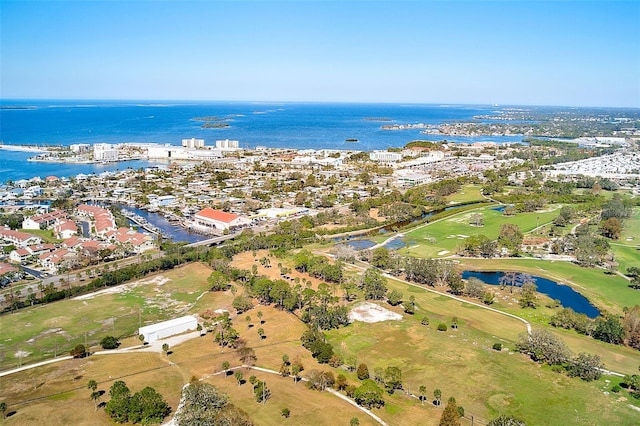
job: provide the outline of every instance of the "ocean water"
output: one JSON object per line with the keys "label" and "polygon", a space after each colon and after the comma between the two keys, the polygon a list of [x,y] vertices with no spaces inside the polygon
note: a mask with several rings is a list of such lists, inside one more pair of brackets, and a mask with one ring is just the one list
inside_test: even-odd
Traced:
{"label": "ocean water", "polygon": [[[521,137],[446,137],[420,134],[420,129],[386,131],[379,128],[384,124],[438,123],[473,119],[475,115],[492,114],[498,108],[489,106],[450,105],[301,103],[254,103],[242,102],[174,103],[109,101],[33,101],[1,100],[0,105],[0,139],[5,144],[30,145],[38,144],[57,145],[68,145],[76,143],[103,143],[150,142],[180,145],[183,138],[203,138],[208,146],[215,145],[215,140],[227,138],[240,141],[241,148],[252,148],[259,145],[275,148],[320,149],[347,149],[367,151],[403,146],[410,141],[418,139],[470,142],[480,141],[519,142]],[[140,167],[147,163],[100,166],[92,165],[44,165],[40,163],[25,163],[30,154],[1,152],[0,161],[0,181],[12,180],[52,174],[64,176],[130,167]],[[229,128],[210,129],[202,128],[202,123],[192,118],[214,116],[224,119]],[[392,121],[372,121],[365,118],[388,118]],[[354,144],[345,139],[358,139]]]}

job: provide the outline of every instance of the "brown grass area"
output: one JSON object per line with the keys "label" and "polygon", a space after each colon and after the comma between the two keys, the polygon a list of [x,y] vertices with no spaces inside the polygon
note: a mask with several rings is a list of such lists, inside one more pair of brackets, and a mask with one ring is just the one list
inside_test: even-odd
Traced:
{"label": "brown grass area", "polygon": [[[207,380],[228,394],[232,402],[247,412],[257,425],[280,425],[284,424],[297,425],[347,425],[352,417],[357,417],[362,425],[376,425],[377,423],[363,412],[337,397],[326,392],[320,392],[307,389],[303,381],[295,384],[291,378],[286,378],[253,370],[242,370],[247,382],[239,387],[233,377],[216,376]],[[260,380],[266,381],[268,388],[271,392],[271,397],[265,405],[256,402],[253,393],[253,388],[247,379],[253,374]],[[283,408],[291,409],[291,415],[289,419],[285,419],[279,414]],[[326,371],[331,369],[325,366]]]}
{"label": "brown grass area", "polygon": [[[289,281],[290,285],[294,285],[295,277],[300,278],[300,283],[302,286],[302,279],[304,278],[312,283],[310,287],[317,290],[319,284],[324,282],[305,273],[300,273],[293,268],[293,262],[271,256],[267,250],[256,251],[256,256],[253,256],[251,252],[244,252],[236,255],[231,263],[232,266],[242,269],[251,270],[253,265],[257,265],[259,275],[263,275],[272,280],[284,279],[280,274],[279,268],[277,266],[280,262],[284,266],[290,268],[291,272],[287,275],[294,279]],[[259,259],[266,256],[270,258],[271,266],[270,268],[266,268],[260,264]]]}
{"label": "brown grass area", "polygon": [[178,368],[171,366],[161,355],[152,353],[98,355],[83,359],[62,362],[29,370],[9,376],[0,379],[0,394],[7,397],[2,399],[7,403],[10,411],[17,412],[6,420],[6,425],[32,425],[36,424],[59,425],[108,425],[112,423],[101,408],[96,413],[94,403],[89,399],[90,392],[86,387],[89,380],[97,380],[99,390],[106,391],[100,402],[109,401],[108,390],[115,380],[124,380],[133,394],[147,386],[151,386],[161,393],[174,410],[178,405],[183,378]]}
{"label": "brown grass area", "polygon": [[371,208],[369,211],[369,216],[379,222],[384,222],[386,219],[386,217],[382,216],[379,215],[379,209],[377,208]]}

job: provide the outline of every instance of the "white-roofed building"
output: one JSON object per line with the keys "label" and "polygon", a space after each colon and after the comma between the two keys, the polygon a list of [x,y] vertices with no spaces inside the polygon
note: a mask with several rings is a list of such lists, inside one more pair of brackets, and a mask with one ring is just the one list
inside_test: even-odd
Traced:
{"label": "white-roofed building", "polygon": [[138,335],[143,335],[146,342],[151,343],[164,338],[190,331],[194,331],[197,329],[198,323],[197,319],[192,315],[182,317],[142,327],[139,328]]}

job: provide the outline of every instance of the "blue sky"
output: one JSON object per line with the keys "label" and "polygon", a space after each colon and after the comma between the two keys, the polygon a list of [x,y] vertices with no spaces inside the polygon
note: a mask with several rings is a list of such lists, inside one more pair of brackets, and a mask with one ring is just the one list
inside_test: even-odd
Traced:
{"label": "blue sky", "polygon": [[269,1],[185,1],[137,2],[0,0],[1,30],[0,98],[230,100],[452,103],[484,103],[589,106],[640,106],[640,1],[545,1],[541,2],[507,1],[322,1],[273,2]]}

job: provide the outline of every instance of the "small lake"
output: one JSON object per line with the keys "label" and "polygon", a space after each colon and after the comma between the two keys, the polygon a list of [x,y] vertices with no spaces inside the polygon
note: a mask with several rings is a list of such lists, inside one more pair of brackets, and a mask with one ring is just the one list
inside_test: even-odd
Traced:
{"label": "small lake", "polygon": [[[554,299],[559,300],[562,306],[573,309],[575,312],[584,314],[591,318],[597,318],[601,313],[582,295],[569,286],[560,284],[548,279],[536,276],[531,276],[535,279],[535,283],[538,292],[545,294]],[[499,280],[505,274],[502,272],[482,272],[464,271],[462,275],[464,279],[474,277],[479,279],[487,284],[494,285],[499,285]]]}
{"label": "small lake", "polygon": [[[342,241],[346,244],[357,250],[361,250],[368,249],[376,245],[374,241],[367,239],[348,239]],[[387,243],[382,247],[392,250],[396,250],[406,246],[406,243],[400,238],[395,238]]]}

